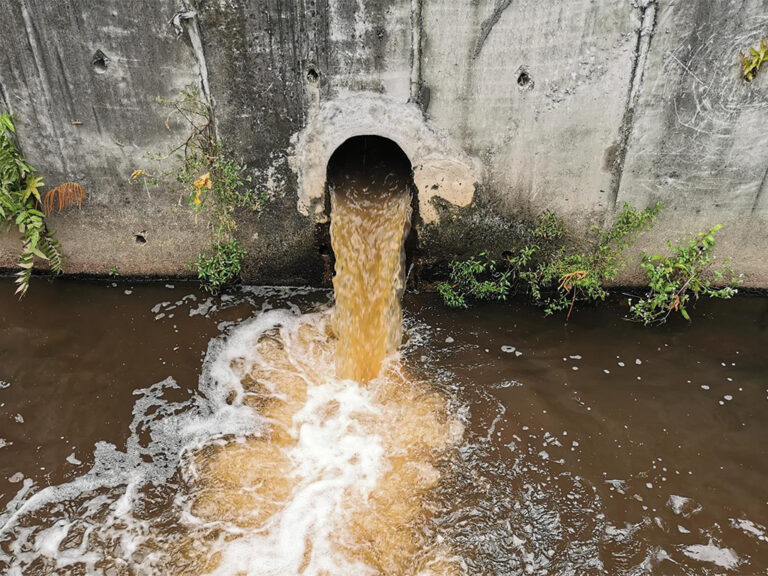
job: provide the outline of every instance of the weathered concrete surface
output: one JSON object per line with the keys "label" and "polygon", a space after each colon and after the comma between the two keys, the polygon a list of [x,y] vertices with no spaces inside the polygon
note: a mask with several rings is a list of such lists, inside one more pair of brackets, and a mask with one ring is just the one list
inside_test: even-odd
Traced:
{"label": "weathered concrete surface", "polygon": [[[149,153],[162,153],[186,137],[182,125],[163,126],[167,112],[157,102],[158,97],[174,98],[185,86],[199,82],[193,50],[176,36],[170,22],[177,8],[174,0],[158,0],[149,5],[141,0],[115,2],[4,0],[0,22],[0,83],[3,105],[17,117],[17,128],[23,152],[51,186],[69,180],[79,181],[90,195],[82,210],[74,210],[50,217],[49,226],[56,231],[65,255],[67,272],[106,273],[114,265],[124,274],[185,274],[185,262],[194,258],[207,241],[205,231],[197,228],[189,214],[177,206],[178,195],[168,193],[167,186],[174,178],[166,178],[161,188],[146,190],[128,181],[132,170],[147,167]],[[0,237],[0,267],[13,265],[20,249],[15,235]]]}
{"label": "weathered concrete surface", "polygon": [[[759,43],[767,35],[768,5],[761,0],[740,0],[716,2],[659,2],[647,63],[630,127],[631,131],[617,201],[642,205],[661,200],[668,205],[653,232],[645,236],[639,247],[657,251],[663,248],[664,239],[675,240],[689,233],[703,231],[718,223],[725,225],[719,236],[717,252],[722,259],[729,257],[747,285],[768,286],[768,189],[768,79],[765,74],[748,83],[741,81],[738,54]],[[635,280],[630,267],[625,277],[629,281]]]}
{"label": "weathered concrete surface", "polygon": [[600,218],[605,211],[611,174],[604,156],[617,139],[632,67],[635,19],[629,3],[582,0],[556,2],[488,0],[477,2],[445,2],[424,4],[425,38],[423,60],[424,83],[430,88],[429,114],[440,127],[460,136],[461,142],[482,159],[487,170],[483,182],[501,213],[528,210],[555,209],[577,227]]}
{"label": "weathered concrete surface", "polygon": [[[23,150],[50,182],[81,180],[93,196],[85,209],[52,218],[69,258],[68,271],[104,272],[116,264],[125,272],[156,274],[185,273],[185,265],[210,241],[203,225],[195,226],[167,180],[148,194],[126,180],[132,169],[145,166],[144,153],[164,151],[184,134],[180,124],[166,130],[156,96],[171,97],[191,83],[213,99],[218,134],[233,156],[245,161],[257,187],[271,198],[262,213],[244,210],[237,214],[240,239],[249,250],[246,279],[266,283],[320,282],[325,268],[318,250],[318,227],[327,217],[323,201],[324,163],[339,143],[364,132],[392,138],[410,155],[419,187],[421,260],[435,271],[453,255],[503,247],[514,239],[520,219],[550,208],[562,214],[577,237],[592,223],[609,223],[625,200],[641,208],[658,199],[669,204],[658,225],[630,255],[723,222],[718,250],[752,286],[768,286],[768,215],[767,78],[760,74],[750,85],[740,80],[738,53],[759,42],[766,29],[768,6],[761,0],[570,0],[564,3],[535,0],[248,0],[57,2],[4,0],[5,17],[0,24],[0,97],[18,117]],[[17,248],[7,238],[0,243],[0,266],[13,264]],[[93,64],[97,48],[110,59],[103,74]],[[175,14],[184,33],[177,38],[172,20]],[[620,280],[641,280],[631,269]],[[147,244],[134,241],[146,229]]]}

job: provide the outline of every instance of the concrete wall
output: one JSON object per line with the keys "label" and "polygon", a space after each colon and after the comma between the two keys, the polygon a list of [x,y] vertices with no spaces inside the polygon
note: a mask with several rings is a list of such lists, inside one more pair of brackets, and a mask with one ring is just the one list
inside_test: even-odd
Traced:
{"label": "concrete wall", "polygon": [[[372,132],[395,140],[411,158],[419,192],[421,261],[438,267],[453,255],[502,245],[514,236],[516,220],[550,208],[562,213],[574,235],[582,235],[590,224],[610,222],[625,200],[641,208],[659,199],[668,205],[659,222],[634,251],[661,248],[666,240],[724,223],[718,254],[730,257],[748,285],[768,287],[768,182],[768,71],[747,85],[740,78],[738,53],[758,43],[768,28],[768,2],[759,0],[295,0],[198,0],[195,4],[169,0],[60,0],[2,0],[4,17],[0,22],[0,105],[17,115],[22,149],[50,183],[80,180],[92,196],[86,207],[50,219],[64,246],[69,272],[105,272],[115,264],[124,273],[185,274],[186,264],[210,241],[206,227],[181,206],[170,174],[148,193],[128,180],[131,170],[148,166],[147,154],[165,152],[185,137],[182,124],[163,125],[166,112],[157,102],[192,84],[214,103],[218,134],[234,156],[247,163],[255,185],[271,198],[263,212],[238,212],[239,236],[250,252],[247,279],[264,283],[320,283],[325,270],[317,244],[325,220],[323,193],[325,164],[335,148],[348,137]],[[18,249],[14,237],[0,239],[0,266],[12,266]],[[106,71],[93,63],[97,49],[108,57]],[[639,278],[631,268],[621,280],[633,282]]]}

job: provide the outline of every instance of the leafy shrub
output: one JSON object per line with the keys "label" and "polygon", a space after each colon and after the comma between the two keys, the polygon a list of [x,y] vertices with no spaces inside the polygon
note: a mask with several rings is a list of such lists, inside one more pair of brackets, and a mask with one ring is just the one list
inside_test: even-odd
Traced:
{"label": "leafy shrub", "polygon": [[596,238],[593,248],[585,253],[567,254],[562,250],[556,255],[525,274],[530,293],[535,302],[543,306],[547,315],[567,309],[569,318],[576,301],[603,301],[608,294],[604,284],[615,279],[624,265],[622,254],[627,247],[634,242],[639,234],[650,227],[663,207],[660,202],[644,210],[635,209],[625,202],[615,224],[606,229],[593,227]]}
{"label": "leafy shrub", "polygon": [[470,300],[504,300],[513,288],[525,290],[536,304],[543,306],[547,316],[568,308],[568,318],[576,301],[604,300],[608,293],[604,286],[605,282],[614,280],[623,266],[621,254],[636,238],[639,233],[651,226],[663,206],[659,203],[645,210],[638,210],[625,203],[616,222],[607,229],[593,227],[596,238],[592,248],[582,253],[569,253],[561,246],[565,231],[563,220],[553,212],[547,211],[540,215],[527,243],[506,257],[505,263],[499,265],[484,252],[479,257],[452,263],[450,281],[439,284],[437,288],[447,306],[465,308]]}
{"label": "leafy shrub", "polygon": [[187,204],[198,213],[210,209],[214,226],[214,235],[218,241],[226,240],[237,228],[233,215],[235,208],[250,207],[259,208],[266,198],[250,185],[251,180],[244,165],[230,158],[215,133],[212,107],[201,99],[193,88],[182,92],[179,97],[172,100],[160,100],[161,104],[170,109],[169,118],[179,118],[190,127],[190,136],[169,154],[176,154],[183,162],[175,177],[184,187]]}
{"label": "leafy shrub", "polygon": [[692,298],[697,300],[700,295],[726,299],[731,298],[736,292],[740,281],[732,275],[726,262],[722,268],[713,268],[714,262],[715,235],[723,226],[718,224],[707,232],[696,235],[685,245],[673,245],[668,241],[668,247],[673,251],[671,256],[643,254],[642,267],[646,270],[649,281],[649,289],[645,296],[633,303],[630,298],[630,313],[632,318],[647,325],[664,323],[672,312],[679,312],[685,319],[691,321],[687,308]]}
{"label": "leafy shrub", "polygon": [[482,252],[479,259],[471,258],[465,261],[451,263],[450,281],[438,284],[437,289],[447,306],[455,308],[468,308],[467,299],[482,300],[505,300],[510,288],[510,271],[501,272],[497,269],[495,261],[490,259],[487,252]]}
{"label": "leafy shrub", "polygon": [[[208,102],[201,100],[195,89],[186,89],[176,99],[159,101],[170,110],[166,124],[173,118],[180,120],[190,128],[189,136],[165,155],[155,159],[162,162],[173,155],[181,161],[181,165],[174,175],[183,188],[184,202],[197,214],[207,213],[210,217],[213,257],[202,255],[189,266],[196,269],[206,288],[215,292],[238,276],[240,271],[240,263],[246,254],[234,238],[238,226],[234,216],[236,208],[262,208],[268,196],[253,187],[245,165],[229,157],[223,145],[216,135],[213,110]],[[157,184],[159,178],[140,169],[131,173],[131,181],[142,182],[149,195],[148,186]]]}
{"label": "leafy shrub", "polygon": [[75,203],[79,206],[87,195],[79,184],[72,182],[65,183],[50,190],[42,197],[40,190],[44,185],[42,178],[34,175],[36,171],[24,159],[14,141],[15,128],[12,116],[3,112],[0,116],[0,221],[9,229],[15,225],[21,235],[22,249],[19,259],[20,270],[16,276],[17,292],[22,298],[28,289],[35,258],[47,260],[52,271],[56,274],[62,273],[63,263],[60,248],[53,231],[48,229],[44,218],[47,212],[51,212],[57,203],[60,211]]}
{"label": "leafy shrub", "polygon": [[236,281],[239,277],[241,270],[241,264],[246,252],[235,239],[228,242],[217,242],[212,245],[213,255],[201,254],[195,262],[190,265],[191,269],[196,270],[204,288],[211,293],[218,293],[223,287]]}

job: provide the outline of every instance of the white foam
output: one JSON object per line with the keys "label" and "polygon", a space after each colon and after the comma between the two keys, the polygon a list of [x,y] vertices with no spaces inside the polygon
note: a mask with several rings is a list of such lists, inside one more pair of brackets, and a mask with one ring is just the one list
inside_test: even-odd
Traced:
{"label": "white foam", "polygon": [[[162,538],[149,529],[145,521],[137,519],[137,511],[145,505],[146,491],[169,483],[180,468],[186,454],[224,438],[258,435],[263,427],[262,420],[254,410],[242,403],[242,363],[232,362],[238,358],[252,358],[253,344],[260,334],[278,324],[295,320],[295,314],[283,311],[265,313],[241,326],[231,334],[212,341],[209,345],[198,389],[188,400],[172,402],[166,399],[166,392],[180,390],[172,377],[134,392],[136,397],[129,437],[124,451],[109,443],[99,442],[94,446],[93,466],[84,474],[65,484],[37,489],[31,479],[25,479],[22,487],[0,516],[0,537],[10,537],[7,549],[0,549],[0,562],[10,566],[11,574],[24,574],[24,568],[42,557],[56,557],[57,567],[80,561],[88,573],[101,574],[96,564],[106,556],[116,554],[133,565],[136,572],[150,571],[162,566],[162,553],[134,553],[144,545]],[[81,532],[95,529],[98,539],[90,543],[85,537],[79,546],[55,553],[72,525],[76,525]],[[70,523],[65,523],[59,504],[74,502],[82,512]],[[48,519],[46,525],[37,520],[30,528],[19,521],[34,514]],[[10,479],[17,482],[23,478],[19,473]],[[67,460],[76,463],[73,453]]]}
{"label": "white foam", "polygon": [[766,535],[766,528],[747,519],[730,519],[730,523],[733,527],[741,530],[751,535],[764,542],[768,542],[768,535]]}
{"label": "white foam", "polygon": [[[266,576],[276,574],[300,574],[308,576],[324,574],[377,574],[372,567],[349,561],[334,551],[331,538],[342,530],[346,506],[350,498],[365,501],[382,475],[383,453],[381,438],[363,429],[358,421],[360,416],[377,414],[378,410],[372,402],[370,391],[353,382],[334,380],[321,385],[309,387],[307,402],[294,417],[291,433],[298,441],[288,454],[295,465],[293,473],[299,479],[298,488],[292,495],[289,503],[271,522],[277,527],[266,534],[247,534],[220,547],[222,561],[210,576],[229,576],[234,573],[252,576]],[[330,404],[336,408],[329,418],[327,408]],[[312,542],[311,551],[305,548],[306,542]]]}
{"label": "white foam", "polygon": [[[256,343],[265,332],[279,326],[286,351],[300,378],[302,360],[292,356],[290,333],[297,333],[302,324],[320,322],[324,313],[297,316],[293,311],[267,311],[233,329],[229,334],[210,342],[197,391],[186,401],[169,401],[168,392],[178,395],[180,387],[170,378],[134,392],[133,419],[125,451],[105,442],[96,443],[91,469],[69,483],[39,489],[28,479],[0,517],[0,537],[9,544],[0,550],[0,566],[7,565],[12,576],[25,574],[30,564],[44,562],[54,571],[78,562],[88,574],[102,574],[102,566],[118,557],[135,573],[164,573],[173,541],[180,533],[211,529],[210,523],[194,516],[191,506],[193,499],[182,487],[194,484],[197,473],[192,455],[207,445],[229,442],[260,435],[266,424],[256,411],[244,404],[243,378],[259,358]],[[261,531],[248,531],[221,521],[215,523],[220,536],[213,544],[209,554],[220,553],[221,562],[210,575],[243,574],[247,576],[345,574],[364,575],[378,573],[374,568],[352,561],[335,549],[347,517],[350,500],[365,503],[388,467],[381,438],[362,422],[380,414],[372,388],[334,378],[332,357],[313,363],[312,369],[323,376],[317,381],[307,377],[307,400],[294,416],[289,433],[296,441],[288,454],[296,487],[286,503]],[[148,493],[163,485],[174,492],[172,509],[164,513],[176,526],[176,536],[160,532],[139,513],[147,506]],[[63,510],[78,508],[77,517],[69,517]],[[88,534],[92,537],[72,538],[72,534]],[[75,462],[74,452],[67,461]]]}
{"label": "white foam", "polygon": [[737,567],[739,563],[739,559],[735,552],[729,548],[720,548],[711,543],[707,545],[690,545],[683,548],[682,552],[687,556],[698,561],[712,563],[718,566],[729,570]]}

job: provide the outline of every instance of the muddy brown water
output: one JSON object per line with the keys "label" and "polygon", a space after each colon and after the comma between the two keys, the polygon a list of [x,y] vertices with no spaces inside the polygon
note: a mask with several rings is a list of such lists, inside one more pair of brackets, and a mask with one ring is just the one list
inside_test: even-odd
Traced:
{"label": "muddy brown water", "polygon": [[[442,476],[424,504],[429,517],[420,528],[426,541],[444,543],[451,560],[450,573],[481,574],[763,574],[768,571],[768,356],[768,298],[740,297],[732,301],[698,303],[692,324],[676,321],[655,330],[621,320],[624,309],[616,303],[578,310],[568,325],[520,302],[481,306],[457,312],[444,309],[435,295],[406,293],[403,304],[405,324],[404,366],[441,394],[466,430],[452,457],[441,463]],[[12,298],[12,281],[0,280],[0,364],[0,546],[0,572],[11,574],[144,574],[129,563],[112,565],[49,561],[80,545],[69,537],[55,538],[56,518],[76,516],[95,503],[69,496],[8,527],[12,513],[46,487],[75,481],[89,473],[96,443],[110,443],[122,451],[131,443],[139,390],[172,377],[178,386],[163,391],[165,401],[182,403],[197,395],[209,342],[273,308],[309,312],[328,308],[332,296],[328,291],[243,287],[221,297],[209,297],[190,284],[72,281],[36,282],[23,302]],[[185,484],[165,479],[171,495],[142,510],[144,520],[180,524],[164,516],[163,503]],[[13,546],[23,539],[33,551],[25,561]]]}

